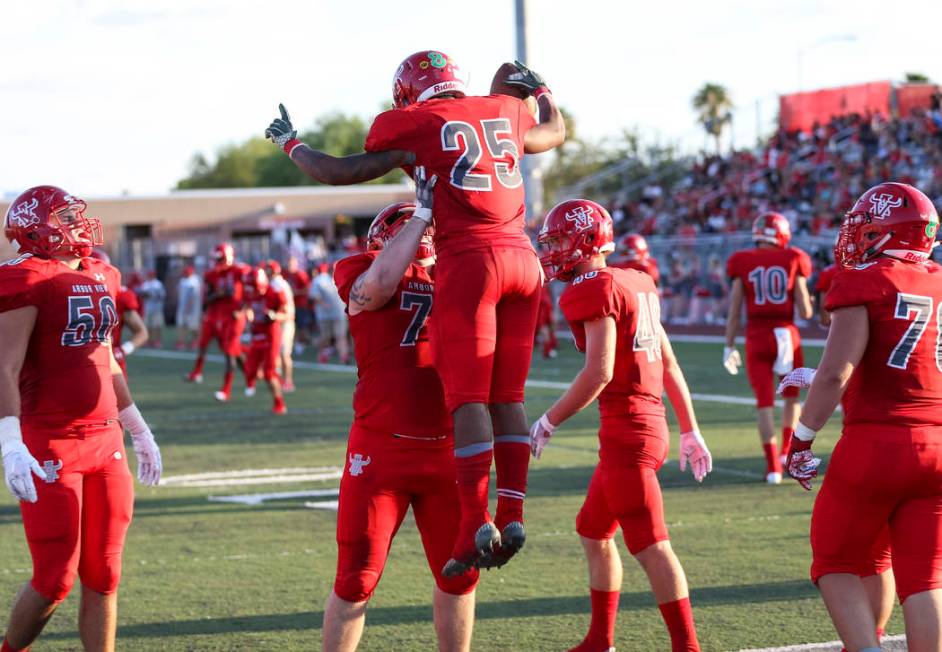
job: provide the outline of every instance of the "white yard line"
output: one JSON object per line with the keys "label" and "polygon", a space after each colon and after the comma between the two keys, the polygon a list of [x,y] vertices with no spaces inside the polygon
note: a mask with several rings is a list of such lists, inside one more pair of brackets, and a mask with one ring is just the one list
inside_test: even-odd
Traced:
{"label": "white yard line", "polygon": [[320,490],[312,490],[288,492],[263,493],[221,496],[209,496],[207,500],[214,502],[229,503],[251,505],[260,505],[267,501],[276,500],[286,500],[302,498],[335,497],[339,495],[339,489],[324,489]]}
{"label": "white yard line", "polygon": [[[739,652],[829,652],[833,651],[836,652],[842,648],[842,643],[839,641],[831,641],[822,643],[812,643],[779,647],[755,648],[739,650]],[[905,642],[905,635],[895,635],[885,637],[881,640],[884,646],[888,643]],[[898,650],[903,650],[906,648],[894,646],[890,649]]]}
{"label": "white yard line", "polygon": [[265,484],[279,484],[303,482],[313,482],[339,479],[342,475],[342,470],[338,467],[315,467],[303,468],[265,469],[247,469],[232,471],[191,474],[163,477],[159,485],[170,487],[198,488],[232,486],[245,486]]}

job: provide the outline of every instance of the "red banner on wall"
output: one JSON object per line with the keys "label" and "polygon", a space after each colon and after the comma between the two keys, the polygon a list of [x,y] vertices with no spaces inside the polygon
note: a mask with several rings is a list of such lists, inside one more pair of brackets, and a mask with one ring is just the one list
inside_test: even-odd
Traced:
{"label": "red banner on wall", "polygon": [[898,116],[902,118],[909,116],[912,109],[916,108],[929,109],[931,105],[932,96],[942,90],[938,85],[928,84],[905,84],[896,89],[896,96]]}
{"label": "red banner on wall", "polygon": [[890,111],[891,82],[887,81],[877,82],[780,96],[780,126],[787,131],[798,130],[807,131],[813,128],[815,122],[825,124],[833,117],[854,113],[878,112],[888,117]]}

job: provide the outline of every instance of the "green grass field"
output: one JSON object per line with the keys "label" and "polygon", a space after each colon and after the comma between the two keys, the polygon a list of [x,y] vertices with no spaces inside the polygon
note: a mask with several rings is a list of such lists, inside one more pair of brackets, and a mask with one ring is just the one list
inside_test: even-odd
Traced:
{"label": "green grass field", "polygon": [[[208,496],[336,488],[338,479],[328,481],[200,488],[138,488],[135,517],[128,538],[120,599],[119,650],[318,650],[323,606],[331,586],[335,559],[335,511],[305,508],[303,498],[250,505],[209,502]],[[660,473],[672,541],[687,572],[703,650],[729,650],[831,640],[836,636],[816,591],[806,577],[810,556],[807,533],[813,497],[789,480],[777,488],[763,484],[764,467],[750,406],[698,401],[698,417],[715,459],[715,472],[700,486],[679,472],[674,454]],[[297,370],[298,391],[288,397],[289,415],[272,418],[265,388],[253,399],[243,398],[238,380],[232,402],[222,405],[212,399],[222,366],[208,363],[205,384],[196,387],[180,381],[190,362],[136,355],[130,359],[131,387],[162,448],[166,476],[245,469],[342,466],[354,374],[306,369]],[[531,466],[527,506],[528,543],[518,558],[503,569],[485,573],[478,589],[474,649],[561,651],[578,642],[588,626],[589,606],[585,564],[573,524],[596,459],[597,411],[593,408],[563,426],[540,461]],[[404,652],[435,649],[430,602],[432,583],[414,525],[408,518],[393,546],[386,572],[371,604],[361,650]],[[616,638],[619,650],[668,651],[667,634],[640,569],[621,546],[626,570]],[[0,608],[5,616],[16,588],[30,577],[30,561],[16,506],[5,490],[0,501]],[[675,346],[694,392],[748,396],[745,376],[729,377],[720,366],[720,345],[680,344]],[[75,623],[78,591],[73,591],[33,650],[80,650]],[[531,379],[569,381],[582,362],[566,345],[557,361],[535,361]],[[538,417],[560,391],[534,388],[528,392],[528,415]],[[826,453],[836,441],[838,422],[833,419],[815,449]],[[815,362],[821,350],[809,349],[810,364]],[[889,631],[902,631],[897,614]]]}

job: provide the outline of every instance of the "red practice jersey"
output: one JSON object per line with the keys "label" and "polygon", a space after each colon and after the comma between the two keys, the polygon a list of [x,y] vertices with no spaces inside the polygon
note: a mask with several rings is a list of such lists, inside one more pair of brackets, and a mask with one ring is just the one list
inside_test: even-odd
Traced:
{"label": "red practice jersey", "polygon": [[772,328],[792,324],[794,316],[794,290],[797,276],[809,278],[812,267],[810,257],[802,250],[792,247],[783,248],[757,247],[734,253],[727,261],[727,274],[732,279],[739,278],[743,284],[748,322],[746,328],[747,332]]}
{"label": "red practice jersey", "polygon": [[842,399],[845,425],[860,424],[881,424],[900,427],[942,426],[942,348],[938,345],[942,336],[942,310],[942,267],[930,261],[925,263],[904,263],[887,257],[837,274],[827,296],[825,307],[828,311],[854,306],[866,306],[869,320],[869,338],[865,352],[848,385]]}
{"label": "red practice jersey", "polygon": [[509,245],[530,248],[530,242],[524,231],[525,212],[523,179],[519,167],[519,160],[524,154],[524,135],[536,123],[525,104],[519,99],[502,95],[454,99],[437,98],[382,113],[375,119],[365,143],[365,149],[370,152],[397,149],[415,152],[417,165],[426,166],[428,176],[437,175],[438,182],[435,188],[435,246],[439,254],[453,247],[465,249],[483,246]]}
{"label": "red practice jersey", "polygon": [[306,309],[309,305],[309,301],[308,292],[310,288],[311,282],[309,275],[303,269],[298,269],[296,272],[286,271],[282,274],[289,284],[292,290],[295,308],[298,309]]}
{"label": "red practice jersey", "polygon": [[[409,436],[436,437],[451,434],[451,420],[446,410],[442,385],[432,363],[432,352],[428,341],[427,322],[432,306],[433,282],[428,269],[412,264],[406,272],[395,293],[383,307],[377,310],[360,312],[350,318],[350,331],[353,338],[358,371],[358,380],[353,399],[355,421],[366,428]],[[359,276],[369,268],[378,252],[368,252],[343,259],[336,264],[334,279],[342,299],[348,304],[351,287]]]}
{"label": "red practice jersey", "polygon": [[572,330],[577,348],[585,352],[586,340],[584,323],[612,316],[616,323],[617,337],[613,378],[598,397],[600,414],[603,421],[608,417],[628,419],[639,426],[631,431],[635,434],[646,434],[646,424],[657,424],[662,427],[656,430],[659,437],[662,431],[665,409],[662,401],[663,385],[663,367],[661,349],[659,295],[651,277],[638,271],[613,268],[604,268],[576,277],[560,296],[560,307]]}
{"label": "red practice jersey", "polygon": [[272,311],[279,313],[286,312],[287,298],[284,293],[268,287],[265,293],[259,296],[253,292],[247,302],[247,306],[252,309],[253,317],[250,329],[253,342],[272,342],[280,332],[281,322],[269,319],[267,312]]}
{"label": "red practice jersey", "polygon": [[120,284],[120,274],[114,267],[96,259],[83,258],[80,270],[73,270],[60,261],[37,258],[27,254],[0,265],[0,313],[34,305],[38,312],[20,376],[21,420],[24,432],[63,432],[74,426],[104,423],[117,417],[117,402],[112,383],[110,338],[118,317],[116,297]]}
{"label": "red practice jersey", "polygon": [[656,259],[649,258],[643,261],[634,261],[624,260],[610,264],[610,267],[625,269],[632,269],[640,271],[650,276],[656,285],[659,285],[660,275],[659,268]]}
{"label": "red practice jersey", "polygon": [[[244,277],[248,271],[247,267],[237,263],[228,267],[217,267],[207,270],[204,275],[207,294],[207,310],[222,315],[230,315],[242,307],[244,292]],[[217,298],[210,299],[213,295]]]}
{"label": "red practice jersey", "polygon": [[117,349],[121,346],[124,323],[124,314],[128,311],[135,311],[141,314],[141,308],[139,300],[137,296],[133,291],[122,285],[119,289],[116,299],[117,315],[117,322],[112,334],[112,340],[113,348]]}
{"label": "red practice jersey", "polygon": [[835,276],[840,268],[835,264],[833,263],[822,270],[818,276],[815,289],[818,294],[826,295],[832,283]]}

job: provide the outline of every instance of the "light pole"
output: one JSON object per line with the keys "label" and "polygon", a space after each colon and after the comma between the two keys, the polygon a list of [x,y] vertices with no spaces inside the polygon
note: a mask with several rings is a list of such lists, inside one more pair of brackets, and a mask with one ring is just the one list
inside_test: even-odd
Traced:
{"label": "light pole", "polygon": [[[543,198],[542,185],[540,181],[540,170],[536,169],[535,160],[527,159],[521,152],[520,167],[524,182],[526,202],[526,212],[528,219],[543,212]],[[515,0],[515,17],[516,59],[528,65],[526,0]]]}
{"label": "light pole", "polygon": [[798,92],[803,91],[803,59],[806,54],[825,45],[838,42],[856,42],[858,39],[856,35],[850,34],[833,34],[822,38],[810,45],[798,51],[797,56],[798,88]]}

